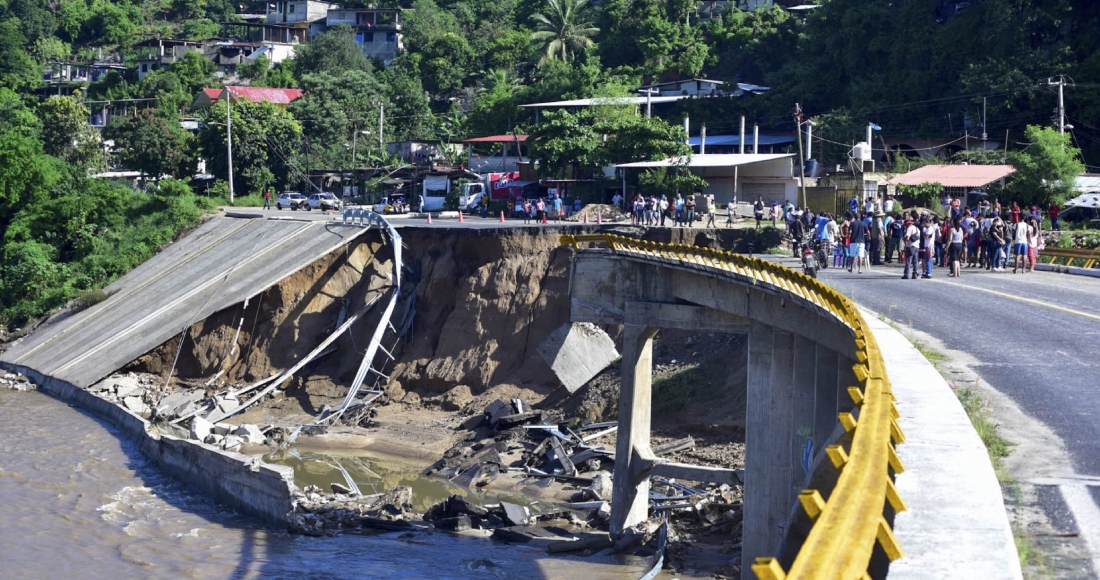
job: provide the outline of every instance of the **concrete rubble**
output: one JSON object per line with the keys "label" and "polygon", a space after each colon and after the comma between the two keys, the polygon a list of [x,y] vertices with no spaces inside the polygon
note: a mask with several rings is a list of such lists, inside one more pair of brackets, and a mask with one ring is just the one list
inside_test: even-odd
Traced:
{"label": "concrete rubble", "polygon": [[33,390],[37,387],[26,376],[17,373],[5,372],[0,378],[0,387],[7,388],[18,391],[24,391]]}
{"label": "concrete rubble", "polygon": [[588,323],[563,324],[539,344],[538,351],[540,355],[569,393],[574,393],[594,377],[618,360],[620,356],[611,337],[601,327]]}

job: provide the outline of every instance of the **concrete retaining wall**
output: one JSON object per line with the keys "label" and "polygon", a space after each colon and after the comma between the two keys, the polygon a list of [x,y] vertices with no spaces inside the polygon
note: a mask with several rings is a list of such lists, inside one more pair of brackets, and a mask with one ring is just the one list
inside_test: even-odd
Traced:
{"label": "concrete retaining wall", "polygon": [[2,364],[2,366],[21,373],[33,380],[41,391],[94,414],[110,422],[138,444],[142,454],[153,461],[168,474],[238,511],[258,518],[269,524],[284,527],[293,499],[293,471],[290,467],[261,463],[258,458],[221,450],[193,441],[158,433],[149,422],[114,404],[62,380],[47,376],[33,369],[19,365]]}
{"label": "concrete retaining wall", "polygon": [[1051,264],[1035,264],[1035,270],[1046,271],[1076,275],[1080,275],[1100,278],[1100,269],[1092,268],[1088,269],[1080,267]]}

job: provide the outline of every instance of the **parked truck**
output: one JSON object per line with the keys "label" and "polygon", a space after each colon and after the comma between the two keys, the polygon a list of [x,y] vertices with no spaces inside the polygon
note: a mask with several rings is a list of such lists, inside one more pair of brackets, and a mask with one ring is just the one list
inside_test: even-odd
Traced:
{"label": "parked truck", "polygon": [[[454,184],[448,175],[428,175],[423,178],[422,193],[424,200],[424,211],[438,211],[443,210],[446,197],[452,192]],[[482,203],[482,198],[487,194],[489,175],[481,176],[478,181],[461,183],[461,190],[458,194],[458,209],[464,211],[475,209]]]}

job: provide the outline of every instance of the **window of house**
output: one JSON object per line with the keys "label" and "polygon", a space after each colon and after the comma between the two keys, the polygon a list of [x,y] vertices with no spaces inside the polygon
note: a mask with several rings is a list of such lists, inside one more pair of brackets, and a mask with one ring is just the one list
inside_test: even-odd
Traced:
{"label": "window of house", "polygon": [[288,4],[288,12],[291,13],[295,13],[296,5],[294,4]]}
{"label": "window of house", "polygon": [[373,43],[374,41],[374,33],[372,32],[364,32],[363,35],[363,41],[367,43]]}
{"label": "window of house", "polygon": [[386,35],[386,41],[390,43],[392,43],[396,42],[396,33],[394,32],[387,32]]}

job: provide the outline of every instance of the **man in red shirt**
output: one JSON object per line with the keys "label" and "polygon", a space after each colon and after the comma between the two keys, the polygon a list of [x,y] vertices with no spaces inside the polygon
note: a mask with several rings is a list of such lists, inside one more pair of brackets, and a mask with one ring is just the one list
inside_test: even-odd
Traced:
{"label": "man in red shirt", "polygon": [[1048,209],[1048,213],[1052,223],[1052,229],[1055,231],[1060,231],[1059,219],[1060,207],[1056,203],[1052,202]]}
{"label": "man in red shirt", "polygon": [[1013,202],[1011,210],[1011,223],[1014,224],[1019,223],[1021,210],[1017,202]]}

